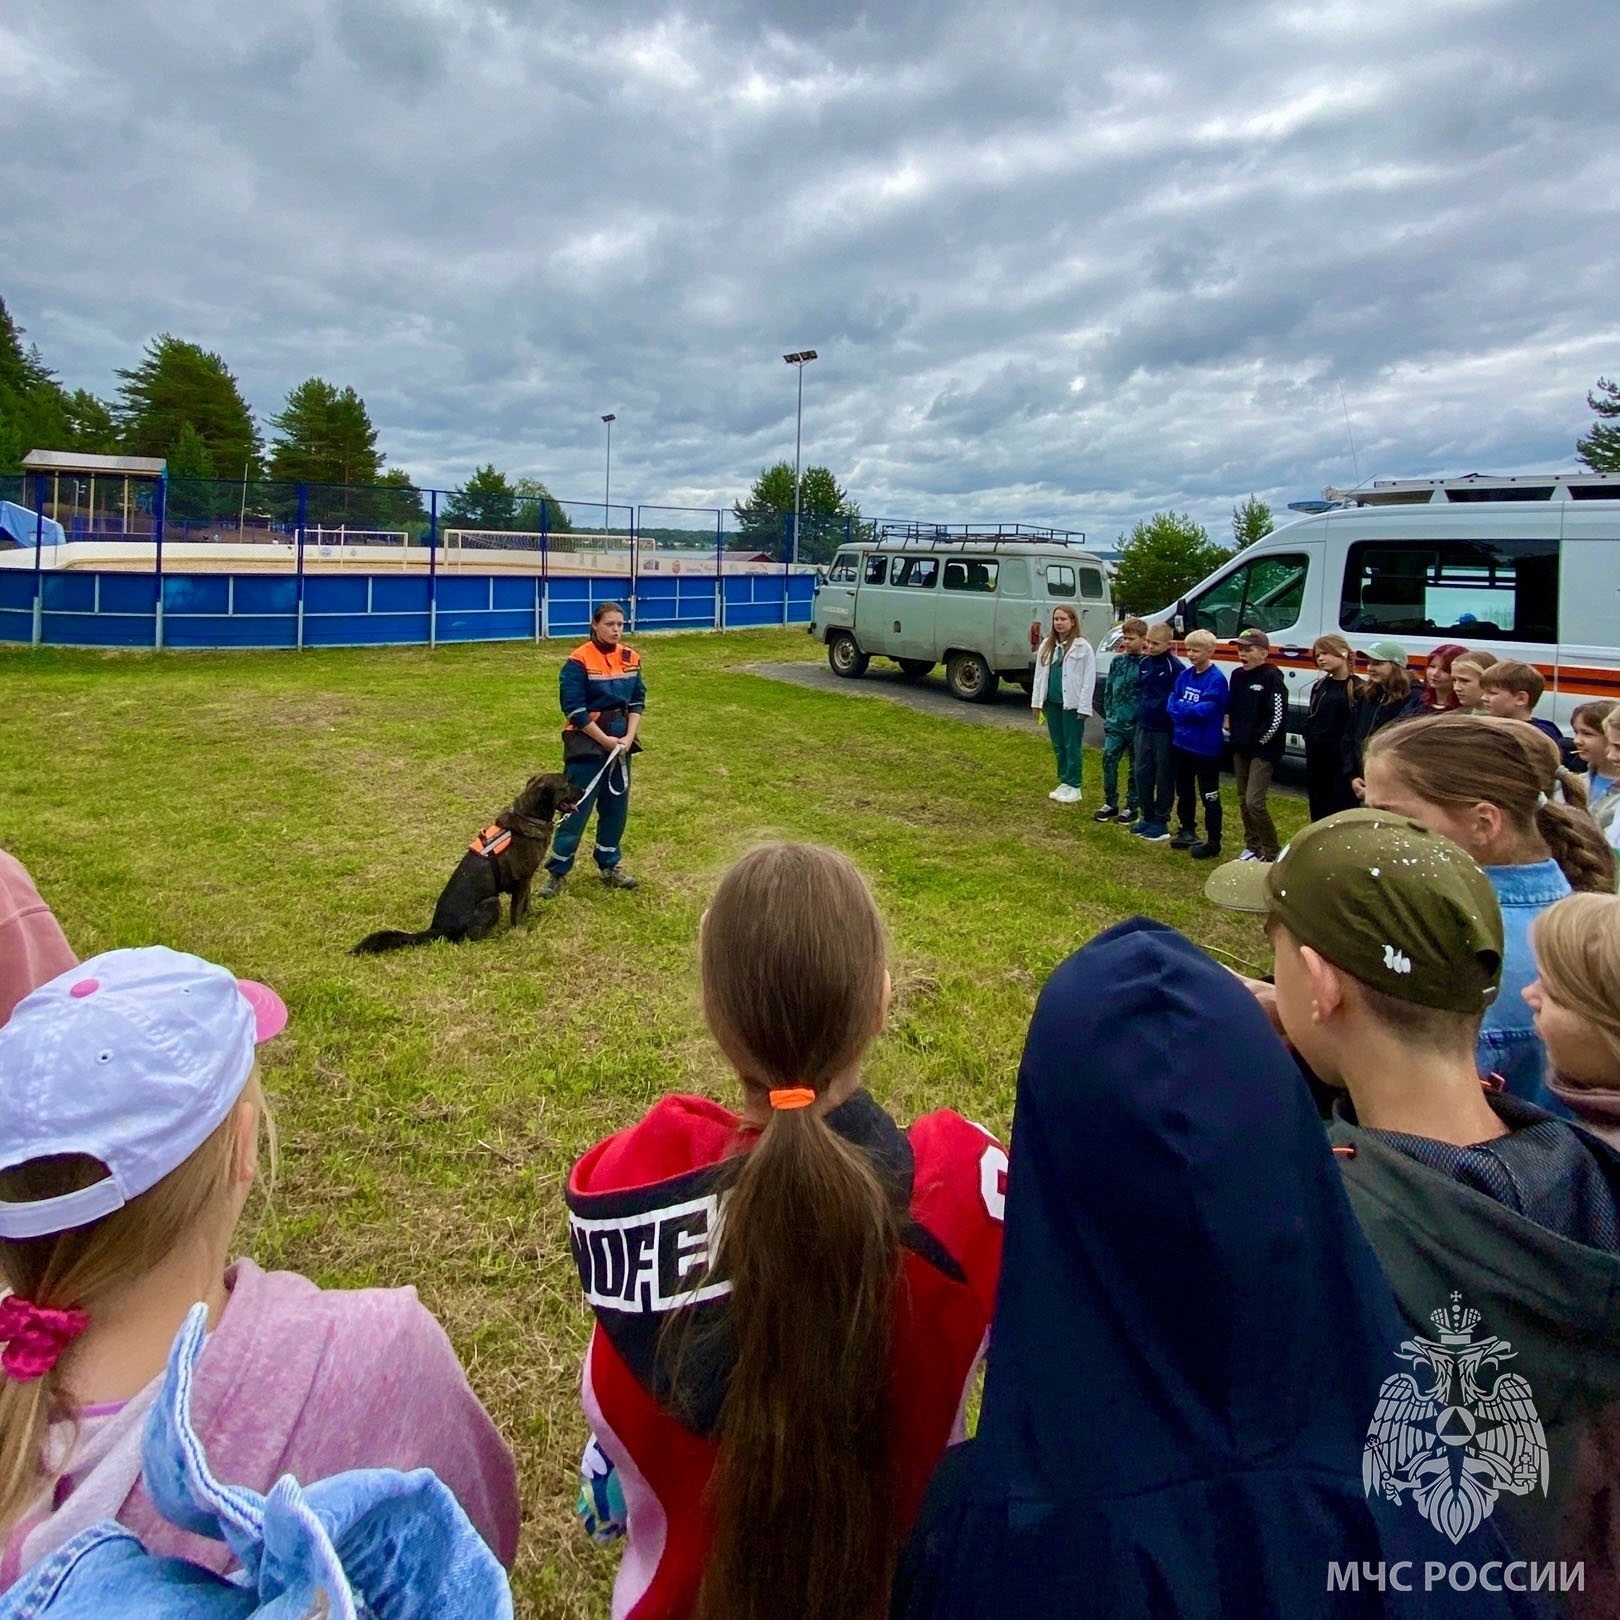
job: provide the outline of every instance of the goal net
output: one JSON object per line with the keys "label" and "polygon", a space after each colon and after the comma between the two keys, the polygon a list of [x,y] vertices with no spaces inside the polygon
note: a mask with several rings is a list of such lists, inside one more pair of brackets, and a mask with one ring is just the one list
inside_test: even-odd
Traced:
{"label": "goal net", "polygon": [[304,529],[306,545],[331,546],[389,546],[406,547],[410,542],[409,532],[349,527],[345,526],[329,527],[313,525]]}

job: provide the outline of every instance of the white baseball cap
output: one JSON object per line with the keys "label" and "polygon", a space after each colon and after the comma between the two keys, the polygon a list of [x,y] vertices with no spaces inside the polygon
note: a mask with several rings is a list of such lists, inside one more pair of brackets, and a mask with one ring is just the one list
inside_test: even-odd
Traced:
{"label": "white baseball cap", "polygon": [[252,1071],[256,1045],[279,1034],[288,1010],[275,991],[191,955],[156,946],[106,952],[61,974],[24,997],[0,1031],[0,1171],[50,1155],[88,1155],[109,1167],[107,1177],[75,1192],[27,1202],[0,1201],[0,1237],[14,1239],[44,1236],[90,1224],[144,1193],[201,1147],[238,1101]]}

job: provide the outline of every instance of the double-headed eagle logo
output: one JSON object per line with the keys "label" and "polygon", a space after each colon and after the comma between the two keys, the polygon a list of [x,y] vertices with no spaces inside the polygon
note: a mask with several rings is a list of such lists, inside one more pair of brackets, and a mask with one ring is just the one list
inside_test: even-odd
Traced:
{"label": "double-headed eagle logo", "polygon": [[1491,1515],[1501,1492],[1521,1496],[1548,1487],[1548,1449],[1527,1379],[1516,1372],[1502,1370],[1502,1364],[1516,1355],[1508,1342],[1490,1335],[1474,1340],[1481,1313],[1462,1306],[1460,1293],[1451,1294],[1451,1305],[1431,1313],[1438,1339],[1419,1337],[1403,1342],[1396,1355],[1416,1368],[1385,1379],[1363,1448],[1364,1493],[1403,1503],[1409,1494],[1426,1519],[1455,1545]]}

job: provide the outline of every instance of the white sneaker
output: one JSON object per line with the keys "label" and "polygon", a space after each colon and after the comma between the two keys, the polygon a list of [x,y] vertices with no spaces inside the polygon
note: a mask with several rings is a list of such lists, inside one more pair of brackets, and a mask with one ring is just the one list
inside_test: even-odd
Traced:
{"label": "white sneaker", "polygon": [[1059,802],[1065,802],[1065,797],[1067,790],[1065,786],[1061,784],[1056,788],[1049,792],[1048,796],[1051,800]]}
{"label": "white sneaker", "polygon": [[1260,860],[1261,857],[1254,851],[1246,848],[1237,859],[1241,862],[1254,862]]}
{"label": "white sneaker", "polygon": [[1058,796],[1058,802],[1066,804],[1072,804],[1080,802],[1083,797],[1082,789],[1065,785],[1060,790]]}

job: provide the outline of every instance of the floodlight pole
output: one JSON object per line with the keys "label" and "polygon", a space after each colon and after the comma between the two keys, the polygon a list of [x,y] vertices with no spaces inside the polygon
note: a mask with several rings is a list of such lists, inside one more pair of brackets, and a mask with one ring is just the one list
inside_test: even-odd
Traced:
{"label": "floodlight pole", "polygon": [[800,529],[801,481],[800,471],[802,438],[802,393],[804,364],[819,358],[815,350],[807,350],[783,355],[784,362],[796,366],[798,375],[795,444],[794,479],[794,515],[791,548],[790,567],[798,565]]}
{"label": "floodlight pole", "polygon": [[604,490],[604,534],[610,525],[611,452],[611,427],[617,416],[613,413],[602,414],[601,420],[606,426],[606,456]]}

